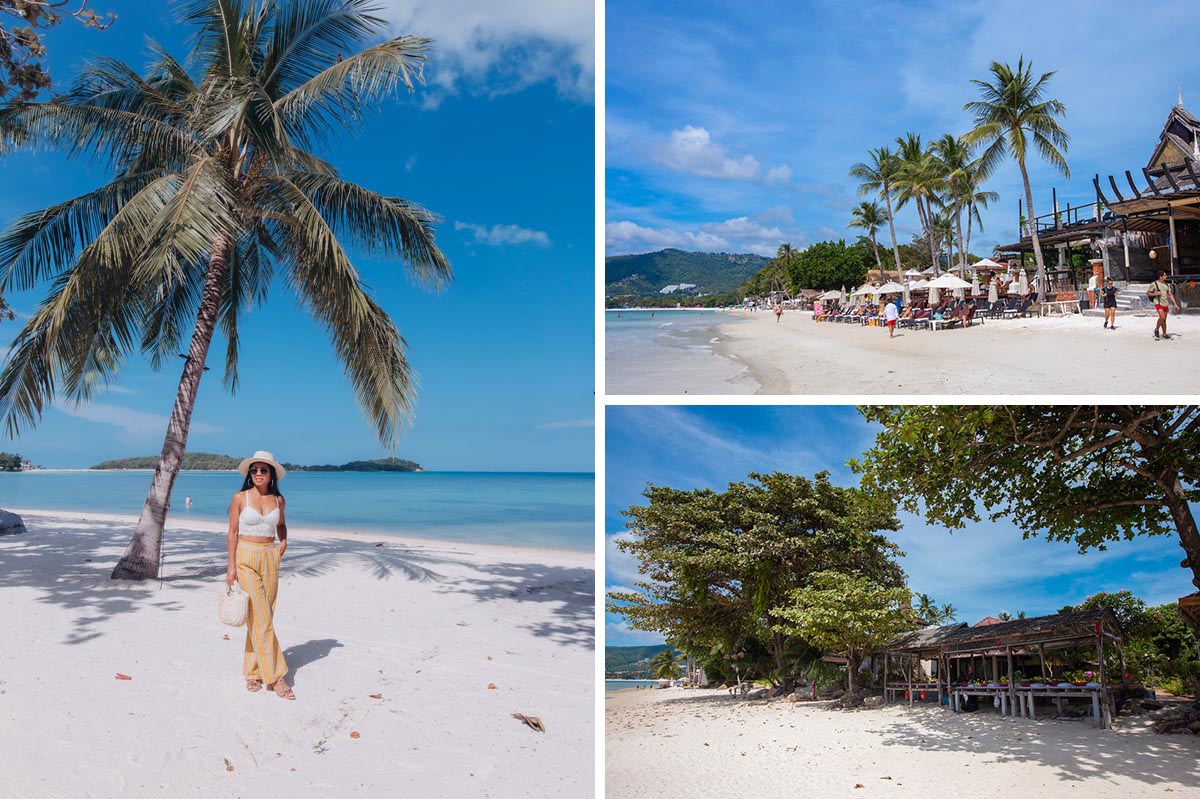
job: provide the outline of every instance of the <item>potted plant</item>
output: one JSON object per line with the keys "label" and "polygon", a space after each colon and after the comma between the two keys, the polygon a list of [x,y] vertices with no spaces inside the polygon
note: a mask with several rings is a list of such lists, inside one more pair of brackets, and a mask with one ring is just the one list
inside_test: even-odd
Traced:
{"label": "potted plant", "polygon": [[1014,673],[1013,678],[1014,681],[1023,687],[1027,687],[1031,686],[1032,682],[1022,671],[1019,670]]}
{"label": "potted plant", "polygon": [[1097,684],[1098,678],[1096,672],[1088,670],[1083,672],[1083,677],[1085,681],[1085,684]]}
{"label": "potted plant", "polygon": [[1009,683],[1009,679],[1007,675],[1000,677],[1000,686],[1007,687]]}
{"label": "potted plant", "polygon": [[1084,673],[1080,670],[1064,671],[1064,676],[1072,685],[1079,686],[1086,685],[1087,681],[1084,677]]}

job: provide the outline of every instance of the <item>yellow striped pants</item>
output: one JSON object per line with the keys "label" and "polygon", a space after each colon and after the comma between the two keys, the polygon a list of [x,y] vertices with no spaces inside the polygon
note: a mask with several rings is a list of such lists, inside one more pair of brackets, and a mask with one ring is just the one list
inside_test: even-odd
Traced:
{"label": "yellow striped pants", "polygon": [[278,586],[279,554],[273,542],[255,542],[239,539],[236,552],[236,564],[239,583],[250,598],[246,626],[247,631],[243,664],[243,673],[247,679],[259,679],[269,685],[287,674],[288,668],[273,628],[273,618]]}

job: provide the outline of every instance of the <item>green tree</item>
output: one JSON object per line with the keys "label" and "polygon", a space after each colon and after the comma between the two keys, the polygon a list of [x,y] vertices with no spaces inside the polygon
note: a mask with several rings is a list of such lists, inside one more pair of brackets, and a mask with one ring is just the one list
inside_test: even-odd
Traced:
{"label": "green tree", "polygon": [[[6,100],[27,101],[36,98],[40,91],[51,87],[51,79],[42,62],[46,54],[42,31],[56,25],[64,19],[70,18],[88,27],[101,29],[109,27],[116,20],[116,15],[111,13],[102,18],[87,7],[87,0],[0,0],[0,103]],[[67,9],[68,5],[79,7],[74,10]]]}
{"label": "green tree", "polygon": [[874,202],[863,201],[852,212],[852,219],[847,227],[858,228],[866,230],[873,250],[877,269],[882,273],[882,264],[876,239],[878,228],[887,220],[878,204]]}
{"label": "green tree", "polygon": [[960,530],[968,521],[978,521],[980,506],[994,519],[1008,516],[1029,538],[1043,533],[1050,540],[1074,541],[1081,552],[1135,536],[1176,534],[1186,556],[1181,565],[1191,570],[1193,583],[1200,588],[1200,534],[1188,502],[1200,499],[1196,488],[1200,473],[1200,406],[947,405],[901,407],[877,406],[860,408],[865,417],[884,426],[873,447],[853,467],[864,474],[864,489],[889,491],[907,511],[924,513],[929,522]]}
{"label": "green tree", "polygon": [[940,617],[936,603],[930,595],[923,593],[914,594],[917,604],[914,609],[917,615],[921,617],[927,624],[936,624]]}
{"label": "green tree", "polygon": [[898,634],[915,628],[920,625],[910,605],[911,595],[906,587],[881,585],[868,577],[852,573],[820,572],[813,575],[808,585],[789,591],[787,604],[774,609],[772,613],[783,620],[775,625],[784,632],[800,636],[811,643],[828,651],[844,651],[848,660],[848,691],[852,696],[857,690],[857,674],[859,665],[868,653],[879,648]]}
{"label": "green tree", "polygon": [[957,617],[958,611],[951,603],[944,603],[939,610],[939,624],[946,624],[956,621]]}
{"label": "green tree", "polygon": [[351,131],[385,97],[418,81],[429,40],[408,36],[376,41],[387,23],[367,12],[369,0],[307,0],[282,4],[223,0],[193,0],[180,5],[182,20],[198,26],[187,68],[160,48],[144,77],[116,60],[103,59],[88,67],[67,95],[47,104],[16,104],[0,110],[0,136],[5,141],[66,149],[72,155],[106,164],[113,177],[99,189],[16,220],[0,238],[0,291],[52,281],[51,292],[21,331],[0,381],[0,412],[11,435],[36,423],[55,394],[84,403],[113,380],[129,351],[138,346],[156,369],[172,361],[189,329],[191,338],[159,461],[132,540],[112,576],[136,580],[157,575],[166,508],[187,442],[189,424],[213,334],[218,324],[227,343],[224,385],[235,391],[242,316],[267,299],[272,284],[284,283],[330,337],[360,404],[382,443],[391,447],[412,407],[414,385],[403,339],[386,312],[372,298],[343,246],[346,241],[378,256],[399,260],[420,283],[438,287],[451,278],[450,266],[434,242],[434,215],[408,200],[387,196],[341,179],[334,167],[311,152],[343,127]]}
{"label": "green tree", "polygon": [[657,679],[678,679],[682,674],[682,668],[677,653],[671,647],[654,654],[649,663],[649,670],[652,676]]}
{"label": "green tree", "polygon": [[836,242],[817,242],[802,252],[792,263],[792,284],[798,288],[827,290],[847,286],[858,286],[865,281],[868,270],[868,255],[860,248],[846,245],[844,239]]}
{"label": "green tree", "polygon": [[965,135],[965,141],[972,145],[982,143],[986,145],[980,157],[980,171],[985,176],[991,174],[1000,162],[1011,153],[1017,162],[1023,181],[1028,219],[1039,279],[1046,285],[1046,271],[1037,228],[1031,187],[1026,163],[1031,148],[1065,177],[1070,178],[1070,171],[1064,155],[1069,145],[1069,137],[1057,120],[1067,112],[1063,103],[1055,99],[1043,99],[1054,71],[1043,73],[1035,82],[1032,72],[1032,62],[1026,65],[1022,55],[1015,70],[1010,65],[993,62],[990,67],[991,81],[971,80],[980,90],[981,99],[964,105],[964,109],[974,114],[975,128]]}
{"label": "green tree", "polygon": [[899,166],[899,159],[887,147],[870,149],[868,161],[854,164],[849,171],[850,176],[860,181],[859,195],[864,196],[874,191],[884,200],[888,225],[892,243],[892,250],[897,272],[902,271],[895,231],[892,199],[895,174]]}
{"label": "green tree", "polygon": [[785,603],[788,591],[805,585],[816,571],[858,572],[885,586],[903,586],[903,573],[894,561],[898,549],[877,531],[896,529],[898,523],[887,500],[832,485],[826,472],[812,479],[777,473],[749,475],[749,482],[732,483],[723,493],[705,489],[688,491],[650,485],[644,493],[649,504],[625,509],[630,535],[616,540],[617,549],[634,555],[644,578],[634,590],[609,593],[608,610],[621,614],[636,629],[658,632],[688,651],[709,651],[726,655],[746,652],[741,668],[789,685],[799,668],[811,662],[809,647],[774,627],[781,621],[771,610]]}

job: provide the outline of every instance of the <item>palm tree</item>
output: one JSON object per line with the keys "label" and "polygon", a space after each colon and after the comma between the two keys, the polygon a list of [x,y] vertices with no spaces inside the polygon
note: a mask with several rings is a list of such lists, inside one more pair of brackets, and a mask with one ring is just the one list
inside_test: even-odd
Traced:
{"label": "palm tree", "polygon": [[1056,118],[1066,114],[1065,106],[1059,100],[1043,98],[1049,79],[1056,73],[1048,71],[1035,81],[1032,74],[1032,62],[1025,64],[1022,54],[1015,71],[1010,65],[993,62],[989,68],[994,82],[971,80],[979,87],[982,99],[964,105],[964,109],[975,114],[975,128],[964,136],[969,144],[987,142],[986,147],[980,158],[982,175],[989,175],[1010,152],[1016,160],[1022,176],[1031,235],[1039,279],[1042,286],[1046,286],[1046,271],[1037,228],[1030,183],[1026,166],[1030,146],[1066,178],[1071,176],[1064,154],[1069,145],[1069,136],[1060,126]]}
{"label": "palm tree", "polygon": [[772,291],[786,291],[791,285],[792,272],[790,267],[799,254],[789,243],[782,243],[777,250],[772,276]]}
{"label": "palm tree", "polygon": [[860,181],[859,195],[863,196],[874,191],[884,200],[896,269],[899,275],[902,269],[894,225],[892,201],[892,185],[899,162],[896,156],[887,148],[877,148],[869,151],[870,162],[858,162],[851,167],[849,174]]}
{"label": "palm tree", "polygon": [[939,194],[944,188],[943,168],[937,158],[929,151],[923,149],[919,135],[910,133],[896,139],[899,149],[900,164],[896,171],[894,182],[897,192],[897,209],[901,208],[910,201],[914,201],[922,227],[925,232],[935,276],[940,271],[937,255],[933,217],[937,207],[941,205]]}
{"label": "palm tree", "polygon": [[955,621],[957,618],[958,611],[950,602],[942,605],[939,611],[939,622],[943,624]]}
{"label": "palm tree", "polygon": [[653,655],[649,665],[649,671],[655,679],[676,679],[682,675],[682,669],[675,651],[669,647]]}
{"label": "palm tree", "polygon": [[973,185],[968,194],[967,211],[967,229],[964,245],[965,251],[969,252],[973,224],[977,224],[980,231],[984,230],[979,208],[987,209],[990,203],[998,201],[1000,195],[993,191],[981,191],[977,189],[980,184],[977,171],[971,181]]}
{"label": "palm tree", "polygon": [[928,624],[936,624],[938,621],[938,613],[936,604],[930,595],[923,593],[919,593],[914,595],[917,600],[916,613]]}
{"label": "palm tree", "polygon": [[887,220],[877,202],[862,201],[852,212],[852,220],[847,227],[866,229],[869,236],[876,260],[878,271],[883,272],[876,239],[876,234],[879,228]]}
{"label": "palm tree", "polygon": [[416,280],[432,288],[451,280],[450,266],[434,242],[435,215],[410,201],[374,192],[340,178],[335,168],[312,153],[340,127],[356,130],[363,115],[386,96],[419,83],[429,40],[406,36],[374,43],[386,22],[368,13],[370,0],[263,0],[191,0],[180,6],[182,20],[199,26],[189,60],[181,63],[155,45],[153,65],[142,76],[121,62],[105,58],[86,68],[67,95],[45,104],[16,104],[0,109],[0,146],[60,147],[75,155],[104,162],[112,171],[110,182],[94,191],[16,220],[0,238],[0,292],[53,280],[51,292],[18,335],[0,380],[0,412],[10,435],[35,424],[59,392],[77,403],[87,402],[115,378],[127,354],[138,346],[156,370],[172,360],[190,328],[190,342],[159,460],[133,537],[112,578],[139,579],[157,576],[163,527],[214,329],[219,325],[227,342],[223,385],[236,391],[240,321],[251,308],[265,301],[277,276],[329,335],[361,406],[382,443],[391,447],[412,407],[414,383],[400,332],[366,289],[342,242],[401,261]]}
{"label": "palm tree", "polygon": [[931,150],[939,161],[944,177],[951,206],[959,254],[959,263],[961,268],[966,268],[966,252],[962,226],[962,210],[967,195],[973,187],[971,182],[974,165],[971,156],[971,148],[963,139],[946,134],[931,144]]}

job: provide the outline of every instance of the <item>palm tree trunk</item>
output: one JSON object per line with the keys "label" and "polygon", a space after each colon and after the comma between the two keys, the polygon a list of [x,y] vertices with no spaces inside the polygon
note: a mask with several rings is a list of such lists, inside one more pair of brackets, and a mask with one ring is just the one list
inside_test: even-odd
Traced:
{"label": "palm tree trunk", "polygon": [[962,268],[962,273],[965,274],[967,256],[961,222],[961,207],[959,199],[956,197],[954,210],[958,244],[960,257],[959,261]]}
{"label": "palm tree trunk", "polygon": [[171,492],[181,466],[200,380],[215,328],[223,289],[229,267],[229,241],[219,236],[213,245],[196,323],[163,446],[133,537],[111,575],[111,579],[152,579],[158,577],[163,531],[170,503]]}
{"label": "palm tree trunk", "polygon": [[886,181],[883,183],[883,193],[888,216],[888,221],[892,244],[893,255],[898,276],[901,274],[902,267],[894,228],[892,207],[890,200],[890,189]]}
{"label": "palm tree trunk", "polygon": [[964,247],[965,249],[969,249],[969,245],[972,231],[972,216],[974,208],[974,203],[969,203],[967,210],[968,221],[966,237]]}
{"label": "palm tree trunk", "polygon": [[926,236],[931,256],[931,262],[935,277],[940,274],[939,262],[937,255],[935,241],[932,226],[932,208],[926,209],[921,197],[917,196],[917,205],[920,220],[926,232]]}
{"label": "palm tree trunk", "polygon": [[1039,300],[1044,301],[1048,288],[1048,283],[1043,256],[1040,245],[1040,238],[1037,230],[1032,200],[1032,193],[1027,171],[1023,159],[1017,159],[1023,179],[1029,223],[1040,289]]}
{"label": "palm tree trunk", "polygon": [[877,264],[877,268],[880,272],[882,277],[883,271],[877,244],[875,231],[871,230],[871,240],[875,257]]}

